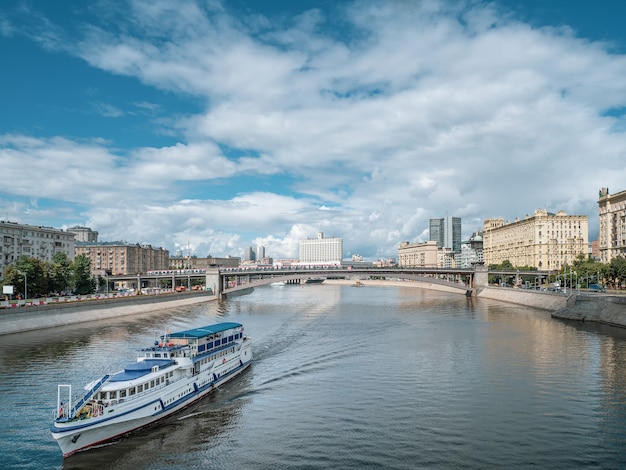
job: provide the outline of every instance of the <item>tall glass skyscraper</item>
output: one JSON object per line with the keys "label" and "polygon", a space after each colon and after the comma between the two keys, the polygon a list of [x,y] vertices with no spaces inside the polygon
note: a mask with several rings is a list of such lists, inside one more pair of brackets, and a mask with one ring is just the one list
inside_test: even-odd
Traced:
{"label": "tall glass skyscraper", "polygon": [[456,252],[461,251],[461,239],[462,235],[461,224],[461,218],[457,217],[447,216],[443,218],[430,219],[429,224],[429,239],[437,242],[437,246],[440,248],[449,248]]}

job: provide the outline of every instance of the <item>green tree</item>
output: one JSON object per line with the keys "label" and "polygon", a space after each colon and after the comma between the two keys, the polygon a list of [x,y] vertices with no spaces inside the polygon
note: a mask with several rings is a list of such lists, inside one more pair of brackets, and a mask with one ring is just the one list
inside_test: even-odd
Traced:
{"label": "green tree", "polygon": [[619,288],[626,280],[626,258],[619,256],[614,258],[613,258],[609,264],[609,271],[608,276],[614,286]]}
{"label": "green tree", "polygon": [[72,280],[72,262],[65,253],[59,252],[54,255],[52,263],[49,270],[49,283],[50,281],[49,291],[57,293],[68,290]]}
{"label": "green tree", "polygon": [[91,274],[90,267],[90,260],[86,255],[82,254],[76,257],[73,264],[73,272],[72,281],[75,293],[80,295],[91,294],[95,292],[96,288],[96,282]]}

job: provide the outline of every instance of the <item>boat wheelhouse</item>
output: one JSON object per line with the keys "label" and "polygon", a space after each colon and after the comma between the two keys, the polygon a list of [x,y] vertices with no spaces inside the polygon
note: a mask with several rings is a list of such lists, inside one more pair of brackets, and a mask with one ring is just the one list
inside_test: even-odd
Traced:
{"label": "boat wheelhouse", "polygon": [[141,349],[136,361],[126,366],[123,370],[103,376],[86,385],[84,394],[74,398],[71,385],[59,384],[57,394],[57,402],[51,432],[66,457],[74,453],[109,441],[159,420],[193,403],[236,376],[248,367],[252,361],[251,340],[244,333],[244,328],[240,323],[226,322],[164,335],[151,346]]}

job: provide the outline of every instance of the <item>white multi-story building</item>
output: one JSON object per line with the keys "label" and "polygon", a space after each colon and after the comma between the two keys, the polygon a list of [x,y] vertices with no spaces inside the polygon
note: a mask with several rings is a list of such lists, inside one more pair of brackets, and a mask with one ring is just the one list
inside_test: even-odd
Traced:
{"label": "white multi-story building", "polygon": [[471,268],[484,262],[483,251],[483,244],[482,233],[473,233],[470,239],[461,243],[461,251],[455,254],[454,256],[457,268]]}
{"label": "white multi-story building", "polygon": [[316,265],[341,265],[343,257],[343,239],[334,237],[328,238],[324,238],[323,232],[318,232],[317,238],[310,238],[300,241],[300,249],[299,264]]}
{"label": "white multi-story building", "polygon": [[602,188],[599,193],[599,230],[598,247],[601,262],[608,263],[614,258],[618,256],[626,257],[626,190],[610,195],[608,188]]}
{"label": "white multi-story building", "polygon": [[65,253],[70,260],[74,260],[75,234],[64,230],[47,227],[26,225],[8,221],[0,221],[0,278],[6,267],[13,264],[22,255],[45,261],[51,262],[55,254],[60,252]]}
{"label": "white multi-story building", "polygon": [[500,264],[507,259],[514,267],[534,267],[540,270],[559,270],[563,265],[570,264],[581,254],[588,257],[588,217],[579,215],[568,216],[563,210],[555,214],[542,209],[537,209],[532,217],[527,215],[523,220],[516,220],[510,223],[502,219],[488,219],[484,220],[483,239],[483,253],[485,265]]}
{"label": "white multi-story building", "polygon": [[73,226],[75,227],[70,227],[67,231],[75,234],[75,241],[80,242],[98,242],[98,232],[94,231],[90,228],[82,226]]}

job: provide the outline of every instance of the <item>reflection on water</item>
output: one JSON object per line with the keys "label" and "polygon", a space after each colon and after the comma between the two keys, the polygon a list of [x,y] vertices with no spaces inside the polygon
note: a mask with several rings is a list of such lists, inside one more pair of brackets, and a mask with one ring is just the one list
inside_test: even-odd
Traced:
{"label": "reflection on water", "polygon": [[[444,293],[403,287],[384,288],[326,285],[261,288],[248,295],[167,312],[14,335],[0,340],[0,413],[8,423],[20,423],[0,431],[0,449],[8,468],[126,469],[197,468],[526,468],[621,468],[626,466],[626,428],[626,331],[598,325],[553,320],[546,311]],[[221,321],[240,321],[253,339],[254,363],[248,371],[213,394],[179,414],[112,444],[64,459],[48,431],[59,383],[71,383],[78,387],[106,371],[121,369],[142,345],[151,344],[156,335]]]}

